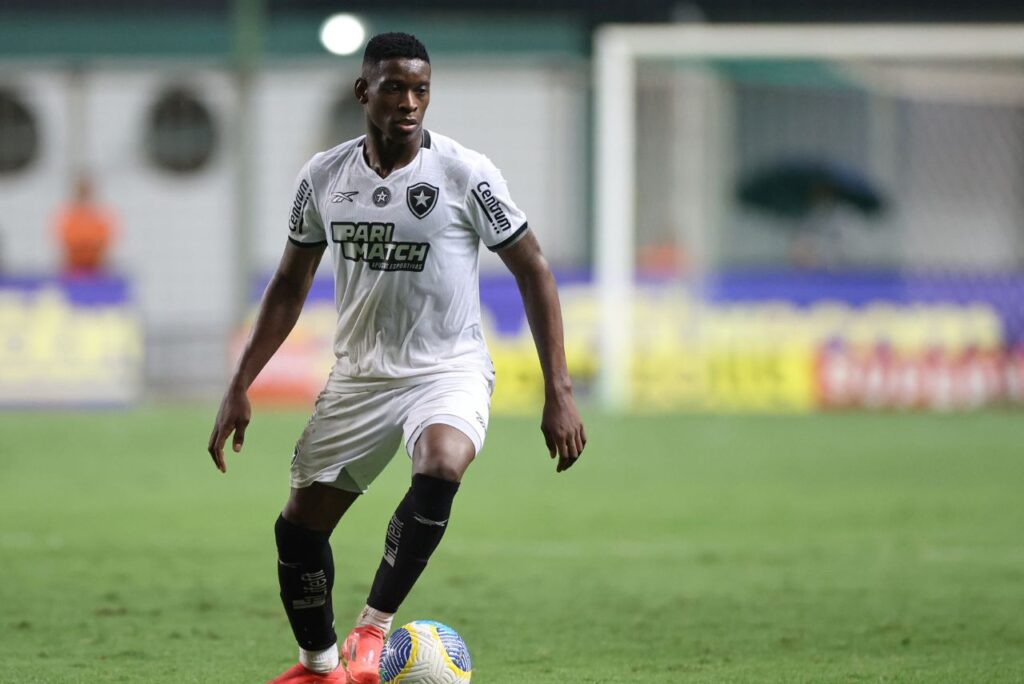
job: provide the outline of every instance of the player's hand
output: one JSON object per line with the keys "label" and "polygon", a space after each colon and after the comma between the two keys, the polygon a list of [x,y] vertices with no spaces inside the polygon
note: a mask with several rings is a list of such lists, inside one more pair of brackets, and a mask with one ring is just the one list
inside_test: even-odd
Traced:
{"label": "player's hand", "polygon": [[545,399],[541,428],[551,459],[558,458],[556,472],[561,472],[572,466],[578,459],[582,453],[587,441],[584,427],[571,392],[563,392]]}
{"label": "player's hand", "polygon": [[244,441],[245,431],[251,417],[251,407],[245,391],[229,388],[221,403],[209,441],[208,451],[215,465],[222,473],[226,471],[226,463],[224,457],[224,445],[230,435],[234,432],[233,449],[236,453],[241,451]]}

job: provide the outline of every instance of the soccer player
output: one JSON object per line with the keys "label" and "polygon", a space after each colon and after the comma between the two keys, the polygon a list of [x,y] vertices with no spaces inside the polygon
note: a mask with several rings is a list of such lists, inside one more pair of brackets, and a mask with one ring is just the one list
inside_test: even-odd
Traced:
{"label": "soccer player", "polygon": [[[338,682],[377,684],[380,654],[393,618],[443,536],[461,478],[484,444],[494,372],[481,331],[478,286],[479,242],[498,254],[518,281],[546,385],[541,431],[558,473],[574,465],[587,442],[566,369],[561,316],[555,281],[522,212],[511,199],[499,170],[484,156],[422,126],[430,98],[431,65],[426,49],[413,35],[386,32],[369,40],[354,93],[365,110],[367,134],[312,157],[298,175],[286,249],[263,297],[257,318],[220,407],[207,448],[217,468],[225,473],[224,445],[233,431],[233,451],[240,452],[251,413],[246,389],[285,339],[297,320],[324,250],[329,247],[333,260],[338,321],[334,343],[337,360],[293,453],[290,495],[275,526],[281,598],[299,648],[299,663],[275,679],[275,683]],[[331,598],[335,572],[329,538],[341,517],[386,465],[402,441],[412,461],[412,483],[387,526],[383,554],[365,605],[338,653]]]}

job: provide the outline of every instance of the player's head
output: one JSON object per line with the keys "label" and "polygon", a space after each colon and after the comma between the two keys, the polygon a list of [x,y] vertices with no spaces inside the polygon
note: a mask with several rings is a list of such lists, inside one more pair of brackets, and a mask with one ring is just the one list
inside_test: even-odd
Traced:
{"label": "player's head", "polygon": [[424,114],[429,103],[431,70],[429,56],[423,44],[414,36],[404,33],[383,33],[375,36],[367,43],[363,57],[362,72],[355,85],[355,94],[366,112],[368,125],[377,129],[387,138],[399,140],[409,139],[420,136]]}
{"label": "player's head", "polygon": [[367,76],[367,69],[373,69],[382,62],[393,59],[400,59],[421,60],[426,63],[430,64],[430,59],[425,47],[414,35],[398,32],[380,33],[371,38],[364,49],[363,62],[363,75]]}

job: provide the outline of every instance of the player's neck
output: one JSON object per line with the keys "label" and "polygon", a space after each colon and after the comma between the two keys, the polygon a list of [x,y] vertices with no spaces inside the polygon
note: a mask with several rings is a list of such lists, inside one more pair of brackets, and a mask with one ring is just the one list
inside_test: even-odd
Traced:
{"label": "player's neck", "polygon": [[385,138],[380,131],[371,129],[364,140],[363,151],[364,158],[368,166],[382,178],[386,178],[392,173],[410,163],[415,159],[422,144],[422,136],[416,136],[413,140],[398,142],[392,139]]}

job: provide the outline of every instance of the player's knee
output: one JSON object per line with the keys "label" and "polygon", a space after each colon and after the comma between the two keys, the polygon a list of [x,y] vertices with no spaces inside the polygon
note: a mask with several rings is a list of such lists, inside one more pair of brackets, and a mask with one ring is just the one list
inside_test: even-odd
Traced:
{"label": "player's knee", "polygon": [[282,514],[287,521],[297,526],[329,535],[334,529],[340,519],[359,496],[359,492],[352,492],[314,482],[311,486],[300,488],[293,488],[285,504]]}
{"label": "player's knee", "polygon": [[466,470],[474,458],[471,454],[462,459],[444,458],[426,458],[421,461],[415,471],[418,474],[426,475],[433,478],[450,482],[460,482]]}
{"label": "player's knee", "polygon": [[476,455],[476,448],[472,441],[460,431],[447,425],[431,425],[422,435],[416,446],[414,460],[414,473],[452,482],[459,482]]}
{"label": "player's knee", "polygon": [[283,561],[301,560],[313,556],[319,555],[324,547],[329,544],[329,533],[306,528],[288,521],[283,515],[279,515],[274,527],[275,537],[279,558]]}

